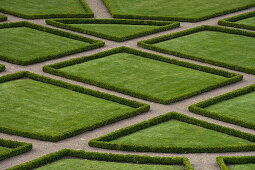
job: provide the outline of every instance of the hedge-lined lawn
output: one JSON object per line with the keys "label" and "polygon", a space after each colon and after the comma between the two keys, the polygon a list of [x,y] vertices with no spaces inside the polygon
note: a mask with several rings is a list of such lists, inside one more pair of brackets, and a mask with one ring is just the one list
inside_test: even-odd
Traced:
{"label": "hedge-lined lawn", "polygon": [[253,17],[252,17],[244,19],[237,21],[236,22],[236,23],[243,24],[251,25],[255,25],[255,16]]}
{"label": "hedge-lined lawn", "polygon": [[229,168],[229,170],[251,170],[255,169],[255,164],[251,164],[253,163],[249,164],[242,164],[232,165],[228,166]]}
{"label": "hedge-lined lawn", "polygon": [[250,4],[254,4],[254,0],[230,0],[232,1],[212,0],[208,1],[202,0],[173,0],[169,1],[169,0],[127,0],[105,0],[109,5],[112,11],[112,14],[129,15],[152,16],[178,17],[191,18],[195,18],[207,16],[227,10],[248,5]]}
{"label": "hedge-lined lawn", "polygon": [[234,65],[242,67],[251,69],[255,69],[255,62],[254,58],[255,48],[254,49],[255,43],[255,38],[234,34],[230,34],[221,32],[211,31],[203,31],[199,32],[180,37],[156,43],[152,45],[160,48],[178,52],[188,55],[195,56],[199,57],[203,59],[207,59],[220,62]]}
{"label": "hedge-lined lawn", "polygon": [[1,83],[0,86],[0,123],[1,127],[8,127],[6,128],[21,130],[30,133],[34,133],[50,135],[57,135],[79,128],[88,126],[120,115],[134,110],[135,108],[91,96],[56,86],[29,79],[20,79]]}
{"label": "hedge-lined lawn", "polygon": [[255,92],[253,92],[243,95],[231,99],[225,100],[220,102],[209,106],[204,108],[203,109],[221,114],[222,115],[226,116],[240,120],[244,121],[248,123],[254,124],[255,120]]}
{"label": "hedge-lined lawn", "polygon": [[24,14],[29,15],[33,15],[58,14],[83,14],[87,12],[83,7],[79,1],[80,0],[53,0],[55,1],[49,0],[10,0],[1,0],[0,3],[0,8],[7,10],[13,11]]}
{"label": "hedge-lined lawn", "polygon": [[55,55],[72,50],[80,49],[81,48],[90,45],[89,43],[68,38],[45,32],[26,27],[19,27],[15,28],[8,28],[0,29],[0,56],[8,57],[8,58],[19,61],[30,61],[39,58],[46,58],[51,55]]}
{"label": "hedge-lined lawn", "polygon": [[184,67],[152,59],[142,57],[131,54],[125,53],[119,53],[111,55],[105,57],[88,61],[83,63],[65,67],[58,69],[64,72],[79,77],[89,79],[100,82],[104,82],[113,86],[120,88],[124,88],[134,92],[139,93],[145,95],[150,95],[162,99],[169,99],[169,98],[196,91],[202,88],[217,84],[227,79],[227,78],[220,76]]}
{"label": "hedge-lined lawn", "polygon": [[171,120],[136,132],[116,139],[109,142],[111,143],[145,146],[159,147],[164,146],[209,146],[230,145],[247,144],[252,143],[244,139],[232,136],[194,125],[179,121],[175,120]]}
{"label": "hedge-lined lawn", "polygon": [[106,170],[110,169],[117,170],[125,170],[129,169],[136,170],[144,170],[148,169],[155,170],[183,170],[185,169],[181,166],[165,165],[141,164],[127,163],[110,162],[82,159],[62,159],[64,160],[59,160],[50,164],[49,164],[36,169],[41,170],[54,170],[65,169],[72,170],[81,169],[100,170]]}

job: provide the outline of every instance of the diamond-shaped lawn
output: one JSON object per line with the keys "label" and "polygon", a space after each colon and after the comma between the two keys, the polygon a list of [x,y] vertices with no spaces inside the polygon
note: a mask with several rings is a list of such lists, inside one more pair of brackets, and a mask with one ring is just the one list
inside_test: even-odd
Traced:
{"label": "diamond-shaped lawn", "polygon": [[254,89],[255,91],[255,85],[253,85],[222,95],[202,102],[191,106],[190,107],[189,109],[194,112],[200,114],[214,118],[216,118],[220,120],[225,121],[249,128],[255,129],[255,94]]}
{"label": "diamond-shaped lawn", "polygon": [[[188,152],[220,152],[246,150],[247,148],[253,150],[254,145],[250,138],[244,138],[251,135],[240,132],[220,126],[202,121],[176,113],[169,113],[164,115],[117,131],[102,137],[100,137],[89,142],[91,146],[106,148],[125,150],[138,151],[165,152],[179,152],[183,153]],[[249,148],[248,145],[253,146]],[[253,135],[252,139],[255,139]]]}
{"label": "diamond-shaped lawn", "polygon": [[47,24],[53,25],[59,27],[68,29],[79,32],[88,34],[107,39],[117,41],[123,41],[134,38],[154,33],[161,31],[163,31],[174,28],[179,26],[179,23],[175,22],[150,21],[138,20],[133,20],[105,19],[56,19],[54,20],[46,20]]}
{"label": "diamond-shaped lawn", "polygon": [[255,51],[255,34],[252,32],[248,32],[244,31],[212,26],[202,26],[172,34],[166,35],[164,39],[160,41],[160,37],[144,41],[139,42],[140,45],[146,48],[154,49],[154,50],[162,52],[179,56],[179,57],[188,58],[220,66],[249,73],[255,74],[255,59],[254,55]]}
{"label": "diamond-shaped lawn", "polygon": [[[74,91],[72,90],[61,87],[55,85],[37,81],[29,78],[23,78],[16,80],[10,80],[0,84],[0,130],[3,132],[8,133],[45,140],[55,141],[81,133],[87,130],[90,130],[100,126],[143,112],[139,110],[139,104],[133,107],[115,102],[112,100],[121,100],[116,97],[108,97],[104,94],[98,94],[94,91],[88,90],[88,93],[95,96],[91,96],[86,94],[86,89],[74,86]],[[64,86],[73,86],[67,84],[56,81],[59,84],[64,84]],[[82,93],[75,91],[75,88],[85,92]],[[48,79],[35,75],[40,79]],[[105,99],[99,98],[101,95]],[[126,103],[131,103],[127,99]],[[49,80],[50,83],[55,80]]]}
{"label": "diamond-shaped lawn", "polygon": [[84,37],[76,36],[76,35],[60,31],[57,31],[50,28],[44,27],[30,23],[26,22],[18,22],[16,23],[12,23],[8,25],[0,25],[1,29],[0,30],[0,59],[13,63],[22,65],[26,65],[47,60],[60,57],[79,52],[89,50],[87,49],[95,48],[94,45],[99,42]]}
{"label": "diamond-shaped lawn", "polygon": [[85,2],[86,1],[80,0],[53,0],[55,1],[49,0],[10,0],[1,0],[0,3],[0,11],[6,13],[20,17],[30,19],[46,18],[67,17],[93,17],[93,14]]}
{"label": "diamond-shaped lawn", "polygon": [[103,0],[113,16],[117,18],[132,18],[155,19],[173,20],[184,21],[198,21],[210,18],[232,12],[232,11],[236,11],[250,7],[255,6],[254,0],[230,0],[232,1],[212,0],[208,1],[202,0],[170,0],[172,1],[166,0],[132,0]]}
{"label": "diamond-shaped lawn", "polygon": [[[219,75],[214,74],[214,69],[210,69],[200,66],[174,60],[153,54],[147,53],[124,47],[118,48],[94,55],[68,61],[47,66],[43,69],[47,72],[73,79],[123,93],[133,96],[152,101],[165,104],[171,103],[209,90],[229,83],[237,76],[230,73],[225,72],[225,76],[219,76],[224,74],[218,69]],[[205,71],[199,71],[200,68]]]}

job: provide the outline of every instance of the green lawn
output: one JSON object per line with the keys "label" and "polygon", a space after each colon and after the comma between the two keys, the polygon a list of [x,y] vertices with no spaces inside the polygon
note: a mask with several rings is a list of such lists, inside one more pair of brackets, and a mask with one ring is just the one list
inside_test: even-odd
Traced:
{"label": "green lawn", "polygon": [[33,29],[26,27],[19,27],[15,28],[8,28],[0,29],[0,56],[4,56],[14,60],[23,61],[30,61],[39,58],[47,58],[48,56],[60,54],[71,50],[75,50],[90,45],[89,43],[68,38],[45,32]]}
{"label": "green lawn", "polygon": [[110,0],[104,0],[107,1],[114,14],[129,15],[153,16],[179,17],[192,18],[202,17],[210,15],[234,8],[245,6],[250,4],[254,4],[254,0],[229,0],[225,1],[219,0],[211,0],[209,1],[201,0],[163,0]]}
{"label": "green lawn", "polygon": [[255,16],[253,17],[251,17],[237,21],[236,22],[236,23],[241,24],[251,25],[255,25]]}
{"label": "green lawn", "polygon": [[169,120],[171,121],[164,122],[159,124],[136,132],[116,139],[109,142],[111,143],[118,144],[138,145],[143,146],[161,147],[164,146],[208,146],[231,145],[244,144],[250,144],[252,143],[244,139],[232,136],[222,133],[194,125],[179,121],[175,120]]}
{"label": "green lawn", "polygon": [[86,14],[87,12],[83,7],[79,1],[80,0],[53,0],[55,1],[49,0],[10,0],[1,0],[0,3],[0,8],[28,15],[37,15],[56,14]]}
{"label": "green lawn", "polygon": [[232,165],[228,166],[229,168],[229,170],[254,170],[255,168],[255,164],[249,163],[251,164],[242,164]]}
{"label": "green lawn", "polygon": [[255,69],[255,62],[254,58],[255,48],[254,49],[255,43],[255,38],[239,35],[213,31],[201,31],[199,32],[180,37],[153,44],[153,45],[162,49],[165,49],[173,51],[180,52],[187,55],[196,56],[204,59],[208,59],[213,61],[217,61],[238,66],[251,69]]}
{"label": "green lawn", "polygon": [[150,95],[162,99],[167,99],[188,93],[190,93],[209,86],[217,84],[227,79],[227,78],[212,74],[168,63],[131,54],[125,53],[119,53],[82,63],[66,67],[59,69],[61,71],[66,73],[84,78],[91,79],[97,81],[106,83],[116,87],[121,88],[127,89],[134,92],[145,95]]}
{"label": "green lawn", "polygon": [[255,92],[253,92],[243,95],[230,99],[222,101],[213,105],[209,105],[208,107],[202,108],[210,111],[215,112],[229,117],[244,121],[248,123],[251,123],[255,125]]}
{"label": "green lawn", "polygon": [[33,80],[29,79],[20,79],[1,83],[0,86],[0,123],[1,127],[6,127],[12,129],[25,131],[29,133],[34,133],[50,135],[57,135],[79,128],[85,127],[120,115],[134,110],[134,108],[103,99],[72,91],[67,89]]}
{"label": "green lawn", "polygon": [[165,165],[142,164],[126,163],[111,162],[101,161],[81,159],[63,159],[36,169],[41,170],[62,170],[66,169],[71,170],[83,169],[96,170],[111,170],[109,169],[118,170],[125,170],[129,169],[134,170],[145,170],[149,169],[154,170],[183,170],[185,169],[181,166]]}

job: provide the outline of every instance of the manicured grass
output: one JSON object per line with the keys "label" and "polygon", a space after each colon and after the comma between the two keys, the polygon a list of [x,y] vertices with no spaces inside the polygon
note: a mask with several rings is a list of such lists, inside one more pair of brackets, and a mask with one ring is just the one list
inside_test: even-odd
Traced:
{"label": "manicured grass", "polygon": [[241,9],[254,6],[255,5],[253,0],[233,0],[229,1],[215,0],[206,1],[202,0],[181,0],[183,1],[175,0],[157,0],[159,1],[151,0],[104,0],[105,3],[114,17],[127,18],[162,19],[168,20],[191,21],[197,21],[202,20],[234,11],[237,11]]}
{"label": "manicured grass", "polygon": [[229,167],[229,170],[251,170],[255,169],[255,164],[239,164],[235,165],[231,165],[227,166]]}
{"label": "manicured grass", "polygon": [[251,25],[255,25],[255,16],[253,17],[249,17],[251,18],[243,19],[235,22],[237,23]]}
{"label": "manicured grass", "polygon": [[21,17],[25,18],[29,18],[33,19],[38,18],[61,17],[79,17],[86,16],[86,14],[90,14],[91,12],[87,5],[86,5],[84,1],[82,4],[80,0],[53,0],[55,1],[49,0],[32,0],[34,1],[26,0],[1,0],[0,5],[0,11]]}
{"label": "manicured grass", "polygon": [[107,169],[125,170],[129,169],[136,170],[144,170],[148,169],[157,170],[184,170],[184,168],[180,166],[162,165],[152,165],[144,164],[124,163],[113,162],[99,161],[93,160],[79,159],[63,159],[41,167],[36,169],[41,170],[54,170],[65,169],[74,170],[81,169],[100,170],[104,170],[102,169],[109,170]]}
{"label": "manicured grass", "polygon": [[147,146],[157,147],[166,146],[213,146],[226,145],[243,144],[247,144],[251,143],[249,141],[212,130],[204,128],[194,125],[179,121],[175,120],[172,120],[147,128],[117,139],[109,142],[111,143],[120,144]]}
{"label": "manicured grass", "polygon": [[254,48],[255,42],[255,38],[251,37],[234,34],[230,34],[222,32],[212,31],[202,31],[184,36],[183,36],[168,40],[153,44],[153,46],[157,47],[161,49],[165,49],[181,53],[185,55],[196,56],[202,59],[224,63],[250,69],[255,69],[255,65],[254,54],[255,50]]}
{"label": "manicured grass", "polygon": [[61,133],[70,131],[84,126],[98,123],[104,120],[109,119],[134,110],[134,108],[106,100],[83,94],[63,88],[29,79],[19,79],[0,84],[0,113],[0,123],[2,127],[7,127],[11,129],[17,129],[28,132],[33,133],[45,134],[54,136],[55,135],[60,135]]}

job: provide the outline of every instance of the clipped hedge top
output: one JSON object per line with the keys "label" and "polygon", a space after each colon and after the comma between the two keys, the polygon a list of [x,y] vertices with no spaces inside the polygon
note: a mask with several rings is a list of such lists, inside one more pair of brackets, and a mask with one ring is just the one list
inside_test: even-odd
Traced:
{"label": "clipped hedge top", "polygon": [[185,169],[189,170],[193,170],[193,168],[188,159],[189,158],[183,157],[155,157],[147,156],[129,155],[125,155],[106,153],[88,152],[65,149],[60,151],[53,153],[47,155],[29,162],[19,165],[9,169],[10,170],[23,169],[27,169],[27,170],[45,166],[46,165],[54,162],[58,160],[65,159],[66,157],[70,158],[70,157],[82,160],[83,159],[99,161],[113,162],[124,163],[140,164],[161,165],[177,165],[185,167]]}
{"label": "clipped hedge top", "polygon": [[13,15],[19,17],[27,19],[34,19],[55,18],[74,18],[93,17],[94,15],[84,0],[56,0],[52,1],[48,0],[35,0],[31,1],[27,0],[11,0],[13,1],[5,0],[1,0],[0,12],[1,12]]}
{"label": "clipped hedge top", "polygon": [[0,23],[2,21],[6,21],[7,19],[7,17],[3,15],[0,15]]}
{"label": "clipped hedge top", "polygon": [[66,29],[92,35],[102,38],[120,42],[123,41],[135,38],[154,33],[171,29],[179,26],[180,24],[177,22],[169,22],[155,21],[135,20],[113,19],[53,19],[49,20],[45,20],[47,24]]}
{"label": "clipped hedge top", "polygon": [[[206,152],[204,153],[213,152],[227,152],[246,151],[250,151],[255,149],[254,140],[255,142],[255,136],[251,134],[246,133],[225,127],[203,121],[193,118],[175,112],[171,112],[166,114],[134,125],[118,130],[114,132],[98,138],[92,140],[89,142],[89,146],[109,149],[120,150],[132,151],[141,152],[156,152],[179,153],[195,153]],[[209,145],[202,145],[204,146],[174,144],[164,146],[164,145],[160,146],[160,145],[156,146],[149,143],[145,145],[121,143],[111,142],[120,139],[123,137],[132,135],[132,133],[138,132],[147,128],[154,127],[163,123],[170,121],[171,120],[175,120],[183,122],[204,128],[208,130],[212,130],[218,132],[226,134],[224,135],[235,137],[246,140],[248,143],[239,144],[237,141],[236,144],[227,144],[213,145],[215,146]],[[178,131],[179,126],[177,127],[171,127],[175,130]],[[146,137],[142,139],[146,141]],[[187,139],[189,142],[190,140],[188,137]],[[184,131],[182,135],[185,135]],[[213,136],[210,138],[213,139]],[[203,141],[203,139],[200,140]]]}
{"label": "clipped hedge top", "polygon": [[[222,170],[229,170],[229,167],[233,166],[234,169],[235,165],[239,166],[240,170],[243,168],[247,168],[248,169],[249,167],[245,167],[246,164],[255,164],[255,156],[236,156],[228,157],[224,157],[220,156],[222,157],[217,157],[216,159],[218,164],[221,169]],[[250,169],[253,169],[255,166],[255,165],[252,165],[252,167],[250,166]]]}

